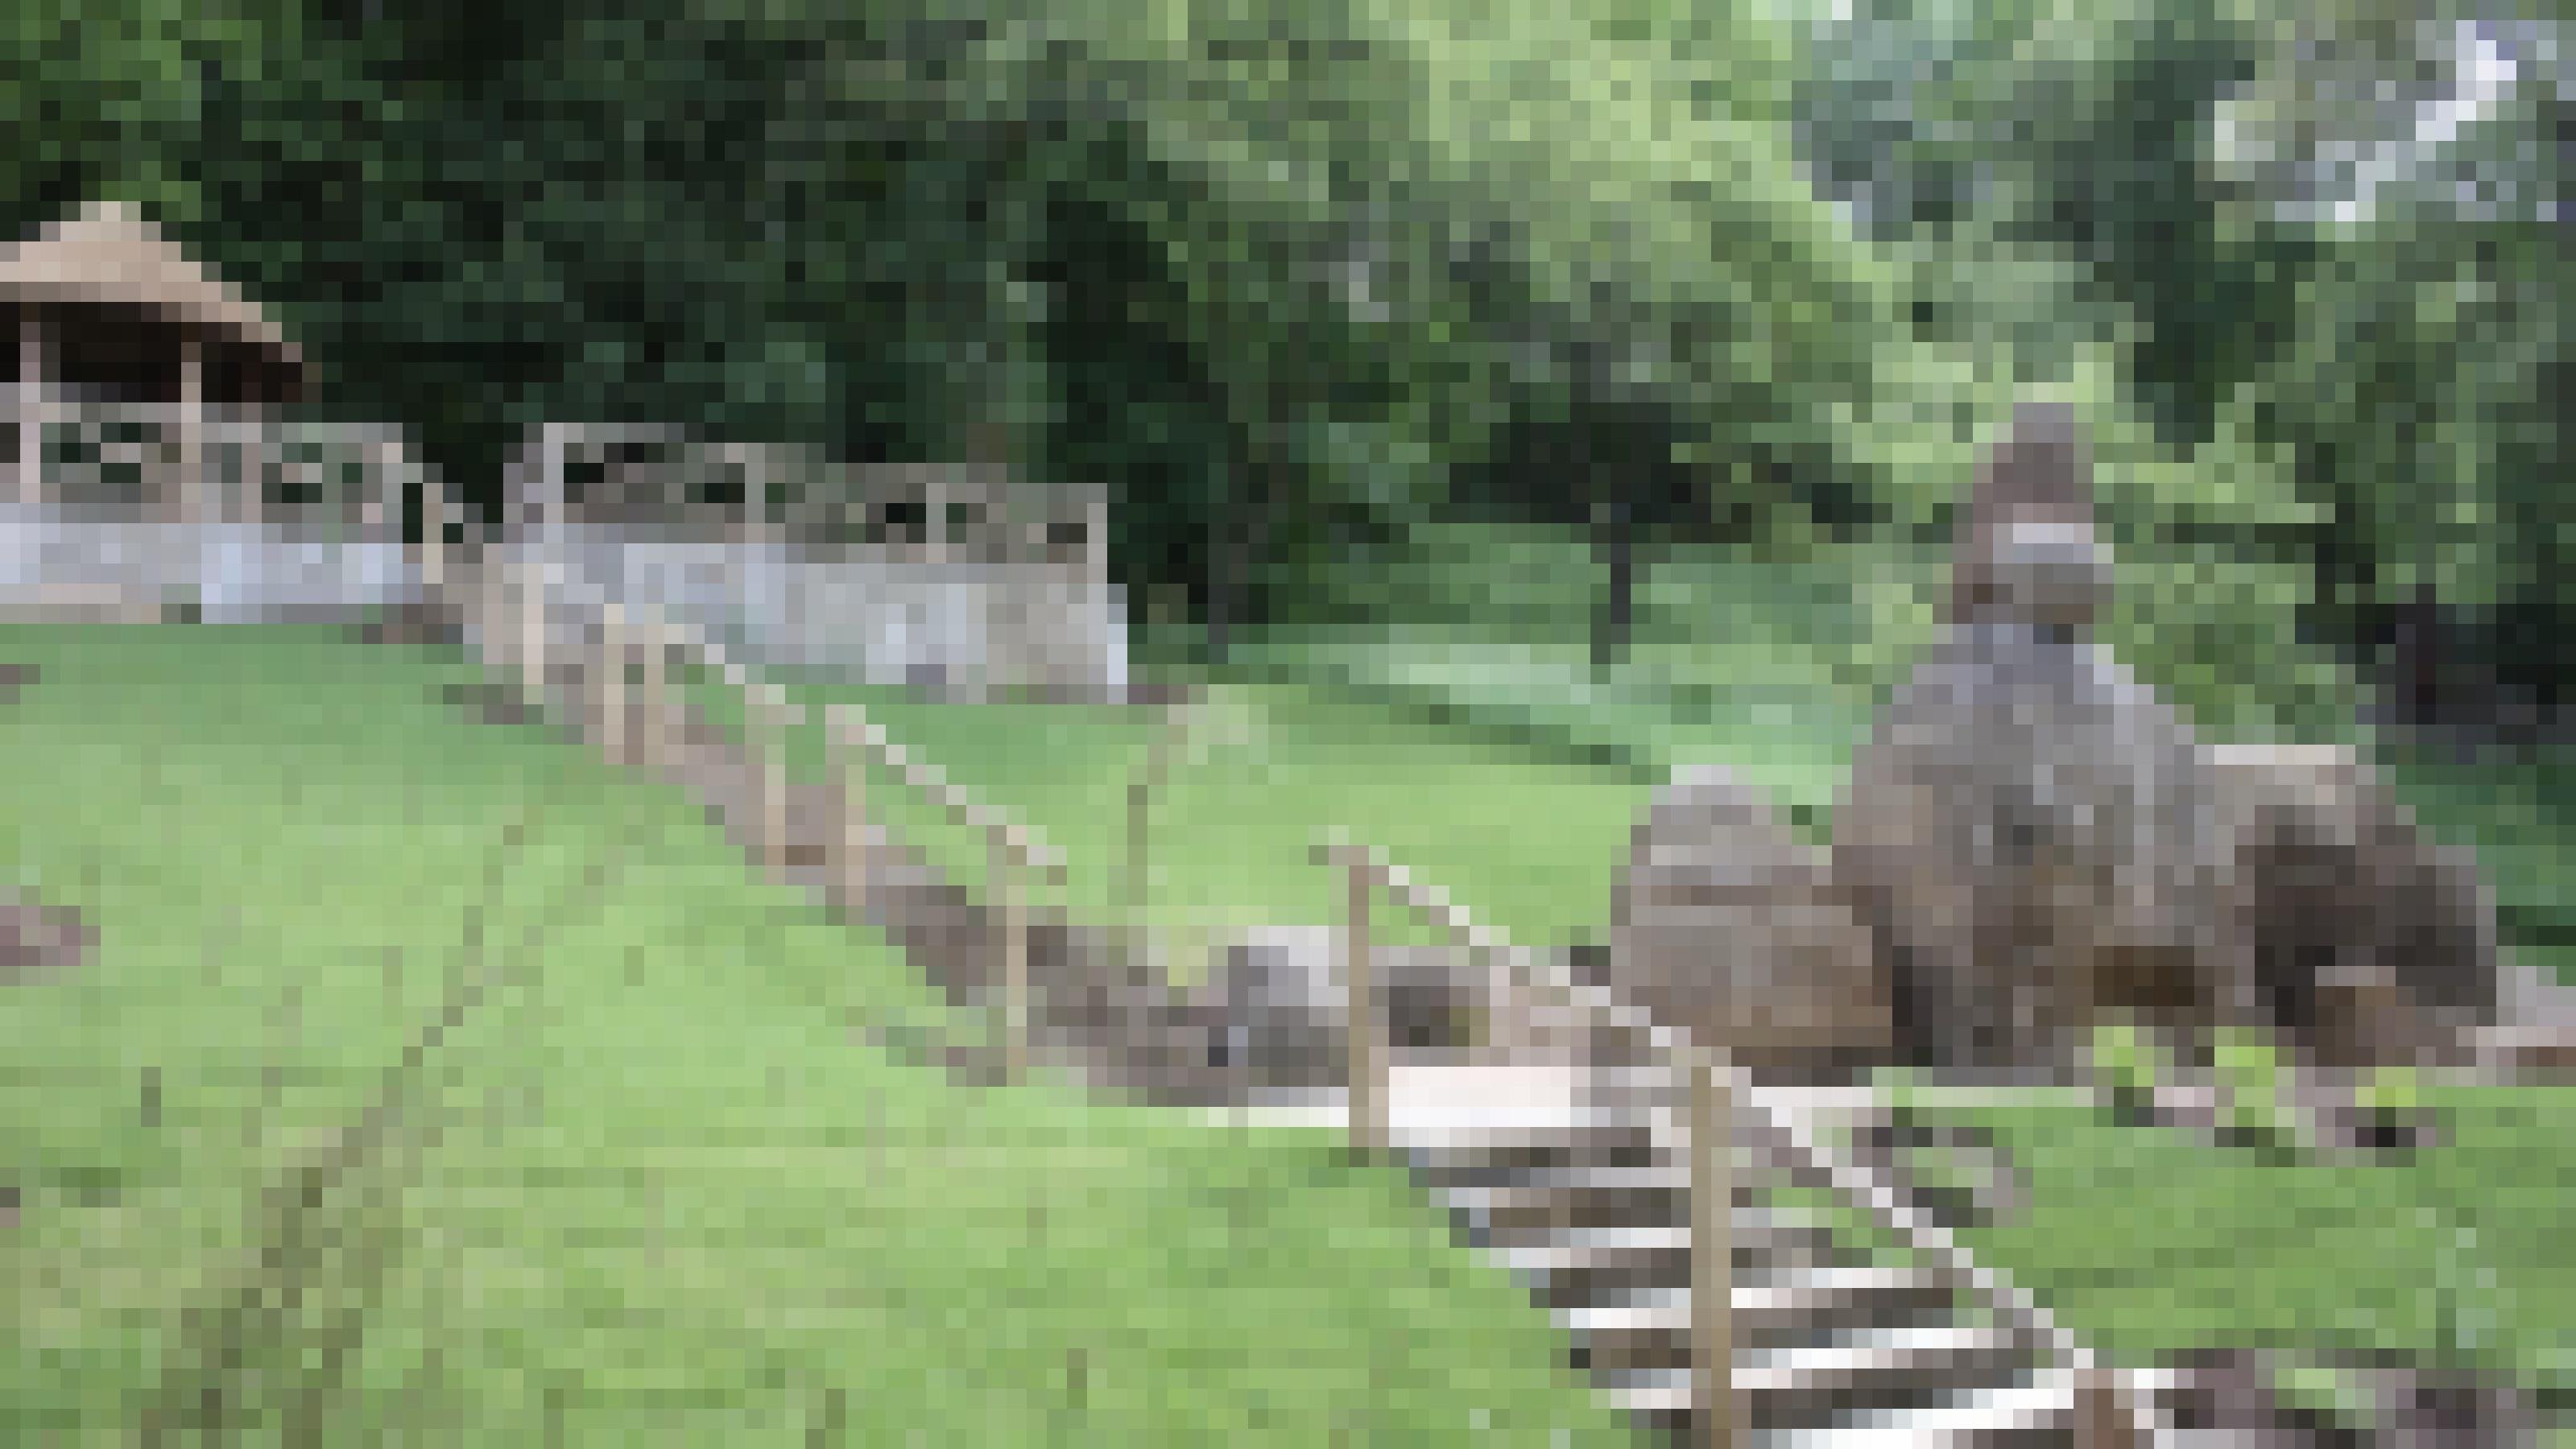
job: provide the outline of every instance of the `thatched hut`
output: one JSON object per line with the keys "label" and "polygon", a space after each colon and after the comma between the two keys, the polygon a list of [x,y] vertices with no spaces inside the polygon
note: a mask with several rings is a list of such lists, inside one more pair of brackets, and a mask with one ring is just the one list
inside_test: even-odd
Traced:
{"label": "thatched hut", "polygon": [[[30,426],[53,396],[87,393],[113,403],[174,405],[195,418],[214,408],[235,414],[291,404],[301,395],[302,365],[296,348],[259,309],[189,259],[130,207],[104,202],[0,253],[0,315],[17,343],[10,358],[17,399],[14,495],[25,504],[48,502],[38,426]],[[205,516],[200,467],[182,466],[161,476],[180,485],[159,500],[164,515],[188,522]]]}
{"label": "thatched hut", "polygon": [[341,614],[410,600],[421,587],[400,538],[404,495],[420,476],[389,427],[293,422],[283,414],[301,399],[304,368],[296,347],[254,304],[197,266],[129,206],[100,203],[0,253],[0,313],[16,346],[0,345],[12,386],[0,390],[0,435],[9,443],[0,468],[0,606],[38,616],[149,616],[174,605],[210,621]]}

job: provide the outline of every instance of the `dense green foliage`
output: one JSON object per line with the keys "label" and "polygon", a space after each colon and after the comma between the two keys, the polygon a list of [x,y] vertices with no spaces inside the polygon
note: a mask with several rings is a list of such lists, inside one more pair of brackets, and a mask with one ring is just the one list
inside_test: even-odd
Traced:
{"label": "dense green foliage", "polygon": [[[501,459],[542,419],[672,420],[730,436],[816,441],[858,458],[947,456],[997,437],[1032,476],[1106,482],[1116,491],[1114,567],[1148,621],[1180,620],[1223,653],[1245,626],[1366,621],[1422,567],[1421,528],[1447,515],[1581,528],[1605,561],[1585,633],[1597,666],[1632,644],[1643,583],[1668,547],[1937,532],[1978,445],[2024,388],[2073,388],[2101,430],[2149,611],[2130,623],[2151,672],[2231,718],[2305,714],[2310,668],[2281,670],[2282,600],[2326,637],[2366,644],[2422,579],[2503,646],[2498,668],[2541,678],[2569,615],[2549,512],[2567,305],[2537,200],[2561,189],[2567,89],[2529,46],[2524,78],[2349,225],[2323,226],[2287,206],[2333,199],[2317,164],[2344,143],[2406,139],[2406,113],[2334,98],[2437,95],[2469,68],[2457,37],[2365,0],[2285,15],[2228,0],[1809,7],[1730,0],[1579,11],[1471,0],[1392,8],[1356,4],[649,0],[641,7],[118,4],[20,6],[0,38],[17,146],[0,166],[0,211],[22,230],[101,195],[130,199],[275,309],[314,361],[316,410],[403,423],[460,494],[490,503]],[[2448,198],[2458,178],[2519,183],[2504,216],[2473,216]],[[2214,678],[2185,685],[2169,622]],[[2204,598],[2187,586],[2213,566],[2234,582]]]}

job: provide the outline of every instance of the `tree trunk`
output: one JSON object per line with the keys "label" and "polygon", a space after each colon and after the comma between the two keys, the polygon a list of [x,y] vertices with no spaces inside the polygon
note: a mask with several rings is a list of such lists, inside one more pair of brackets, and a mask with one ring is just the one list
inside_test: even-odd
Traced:
{"label": "tree trunk", "polygon": [[1230,459],[1223,464],[1228,474],[1216,489],[1209,510],[1208,566],[1206,604],[1206,662],[1220,666],[1228,659],[1233,638],[1245,621],[1252,574],[1266,535],[1266,509],[1262,503],[1263,480],[1246,477],[1251,465],[1242,459]]}
{"label": "tree trunk", "polygon": [[1241,530],[1228,528],[1222,510],[1212,512],[1206,596],[1205,637],[1206,663],[1220,666],[1228,655],[1232,631],[1232,617],[1238,577],[1235,564]]}
{"label": "tree trunk", "polygon": [[1595,608],[1589,648],[1590,664],[1595,673],[1603,672],[1624,661],[1633,631],[1638,542],[1633,510],[1621,499],[1605,505],[1596,504],[1592,544],[1595,554],[1606,554],[1607,574]]}

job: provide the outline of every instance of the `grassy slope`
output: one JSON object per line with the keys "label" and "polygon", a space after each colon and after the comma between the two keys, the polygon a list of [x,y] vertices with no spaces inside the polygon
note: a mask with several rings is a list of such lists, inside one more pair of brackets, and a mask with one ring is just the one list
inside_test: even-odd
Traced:
{"label": "grassy slope", "polygon": [[[1461,529],[1442,535],[1444,579],[1430,588],[1474,604],[1392,601],[1426,623],[1363,638],[1331,636],[1256,644],[1214,690],[1199,749],[1178,755],[1153,812],[1154,873],[1143,904],[1149,924],[1188,936],[1209,925],[1327,921],[1339,912],[1338,886],[1306,858],[1312,840],[1337,826],[1384,850],[1517,941],[1552,942],[1599,934],[1635,820],[1655,780],[1676,761],[1725,761],[1773,792],[1798,820],[1821,822],[1910,616],[1914,576],[1896,555],[1850,570],[1690,554],[1648,576],[1634,663],[1597,684],[1586,674],[1580,633],[1589,563],[1580,544],[1525,531]],[[796,687],[800,701],[858,700],[899,740],[976,796],[1031,824],[1066,856],[1074,912],[1106,920],[1127,909],[1127,785],[1155,726],[1132,712],[1092,707],[939,705],[889,690]],[[982,880],[984,845],[872,770],[870,799],[959,879]],[[739,694],[698,678],[694,696],[730,728],[740,728]],[[797,771],[813,777],[824,763],[819,730],[810,719],[790,743]]]}
{"label": "grassy slope", "polygon": [[[1445,1228],[1389,1175],[1347,1173],[1319,1138],[1241,1138],[1032,1091],[967,1095],[852,1046],[838,1021],[855,1004],[924,1003],[898,961],[757,884],[688,806],[626,784],[527,733],[457,728],[423,698],[432,670],[305,631],[3,630],[0,657],[38,662],[45,677],[0,718],[10,866],[99,921],[100,958],[78,975],[0,995],[0,1160],[28,1194],[26,1216],[0,1243],[0,1287],[17,1306],[0,1359],[0,1404],[14,1440],[124,1442],[180,1310],[243,1271],[248,1195],[294,1137],[345,1118],[428,1006],[502,818],[533,790],[562,794],[488,922],[490,940],[515,943],[589,865],[623,851],[621,878],[551,935],[542,969],[451,1041],[413,1134],[438,1129],[374,1211],[402,1242],[353,1375],[364,1390],[323,1415],[332,1442],[376,1442],[396,1427],[446,1442],[729,1442],[791,1435],[834,1385],[850,1441],[1325,1442],[1344,1423],[1369,1442],[1468,1442],[1481,1411],[1509,1442],[1613,1442],[1619,1431],[1564,1373],[1544,1323],[1508,1281],[1444,1246]],[[158,1125],[142,1120],[138,1083],[153,1068],[162,1082]]]}
{"label": "grassy slope", "polygon": [[2463,1349],[2530,1382],[2570,1383],[2576,1368],[2576,1262],[2562,1229],[2568,1182],[2576,1167],[2576,1102],[2562,1089],[2428,1092],[2444,1113],[2448,1139],[2409,1167],[2271,1165],[2243,1152],[2219,1152],[2174,1132],[2111,1128],[2082,1110],[2043,1108],[1961,1114],[1992,1126],[2025,1166],[2028,1210],[2015,1221],[1965,1235],[1979,1257],[2034,1288],[2070,1326],[2118,1353],[2134,1355],[2213,1343],[2389,1348],[2440,1353]]}
{"label": "grassy slope", "polygon": [[[2032,1175],[2032,1214],[2018,1226],[1978,1237],[1984,1255],[2038,1291],[2081,1330],[2130,1351],[2214,1339],[2353,1337],[2432,1347],[2445,1335],[2433,1283],[2457,1280],[2470,1311],[2495,1320],[2488,1342],[2524,1371],[2556,1371],[2566,1330],[2565,1256],[2549,1234],[2571,1166],[2555,1093],[2478,1093],[2456,1125],[2456,1141],[2414,1171],[2263,1167],[2213,1155],[2168,1135],[2127,1133],[2063,1112],[2002,1118]],[[1177,773],[1162,854],[1177,877],[1153,903],[1163,913],[1195,900],[1247,918],[1322,919],[1330,888],[1300,857],[1312,827],[1341,822],[1382,843],[1519,935],[1595,924],[1642,787],[1635,772],[1542,763],[1501,743],[1467,744],[1333,692],[1272,683],[1239,692],[1267,722]],[[1134,722],[1103,711],[942,707],[865,692],[878,719],[984,796],[1037,823],[1074,857],[1075,895],[1117,893],[1125,767],[1141,740]],[[2478,839],[2506,897],[2548,900],[2564,833],[2553,814],[2496,779],[2425,772],[2404,777],[2442,835]],[[746,1156],[784,1165],[794,1154],[733,1141],[685,1148],[747,1173]],[[845,972],[784,972],[802,1022]],[[2443,1259],[2448,1230],[2416,1222],[2423,1205],[2480,1227],[2472,1248]],[[725,1019],[731,996],[710,996],[663,1022]],[[960,835],[943,852],[971,875],[982,858]],[[772,912],[749,929],[785,930],[794,913]],[[744,1087],[746,1096],[780,1112],[775,1089]],[[621,1148],[628,1160],[652,1160],[658,1146]],[[900,992],[893,980],[852,990]]]}
{"label": "grassy slope", "polygon": [[[1183,935],[1265,922],[1327,922],[1340,916],[1340,884],[1308,859],[1311,843],[1339,827],[1451,891],[1479,918],[1518,941],[1557,941],[1595,929],[1608,915],[1611,887],[1646,787],[1630,772],[1604,765],[1540,764],[1509,744],[1476,742],[1358,701],[1288,684],[1218,686],[1199,749],[1174,752],[1167,784],[1152,804],[1146,922]],[[1149,715],[1096,707],[941,705],[886,690],[798,687],[792,695],[805,702],[857,700],[899,742],[931,761],[974,797],[999,806],[1066,855],[1070,904],[1080,918],[1113,920],[1127,912],[1127,790],[1157,724]],[[961,880],[982,881],[984,847],[882,771],[870,771],[869,800]],[[818,776],[824,755],[812,712],[790,744],[798,772]],[[699,697],[732,728],[740,728],[738,695],[703,684]],[[1390,937],[1421,937],[1390,921]]]}

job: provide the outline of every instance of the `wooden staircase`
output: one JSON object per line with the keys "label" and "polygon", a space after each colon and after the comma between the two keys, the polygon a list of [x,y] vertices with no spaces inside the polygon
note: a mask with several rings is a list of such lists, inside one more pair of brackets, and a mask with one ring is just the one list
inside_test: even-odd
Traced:
{"label": "wooden staircase", "polygon": [[[1445,1204],[1463,1238],[1519,1276],[1567,1335],[1573,1357],[1598,1390],[1658,1438],[1700,1445],[2068,1445],[2091,1449],[2145,1449],[2166,1437],[2152,1384],[2102,1367],[2036,1303],[1974,1260],[1889,1174],[1832,1143],[1822,1128],[1832,1094],[1762,1087],[1547,954],[1514,951],[1438,892],[1364,848],[1331,840],[1317,846],[1318,862],[1349,872],[1352,909],[1342,952],[1360,960],[1368,895],[1383,891],[1434,922],[1495,972],[1495,1038],[1480,1054],[1386,1064],[1367,1129]],[[1818,1216],[1782,1205],[1770,1188],[1802,1186],[1903,1247],[1902,1264],[1868,1260]],[[1729,1313],[1693,1313],[1694,1221],[1729,1238]],[[1363,1130],[1344,1092],[1321,1092],[1284,1109],[1288,1120]],[[1690,1127],[1698,1118],[1729,1123],[1733,1150],[1721,1159],[1694,1154]],[[1697,1365],[1693,1332],[1726,1334],[1722,1366]],[[1713,1181],[1732,1192],[1725,1214],[1697,1210],[1693,1194]],[[1697,1397],[1725,1382],[1726,1418],[1711,1422]]]}
{"label": "wooden staircase", "polygon": [[[1770,1169],[1743,1175],[1732,1214],[1734,1377],[1741,1426],[1755,1445],[2076,1444],[2080,1397],[2076,1370],[2006,1321],[1978,1321],[1974,1297],[1936,1267],[1874,1264],[1837,1242],[1823,1215],[1770,1204],[1762,1179],[1800,1180],[1797,1147],[1748,1122],[1737,1141],[1738,1160]],[[1568,1112],[1557,1120],[1491,1127],[1441,1126],[1436,1144],[1408,1132],[1401,1153],[1449,1210],[1461,1235],[1520,1276],[1569,1337],[1574,1359],[1604,1394],[1661,1435],[1691,1438],[1691,1222],[1687,1140],[1670,1115],[1643,1103],[1626,1111]],[[1513,1067],[1461,1068],[1450,1090],[1492,1090],[1469,1076]]]}

